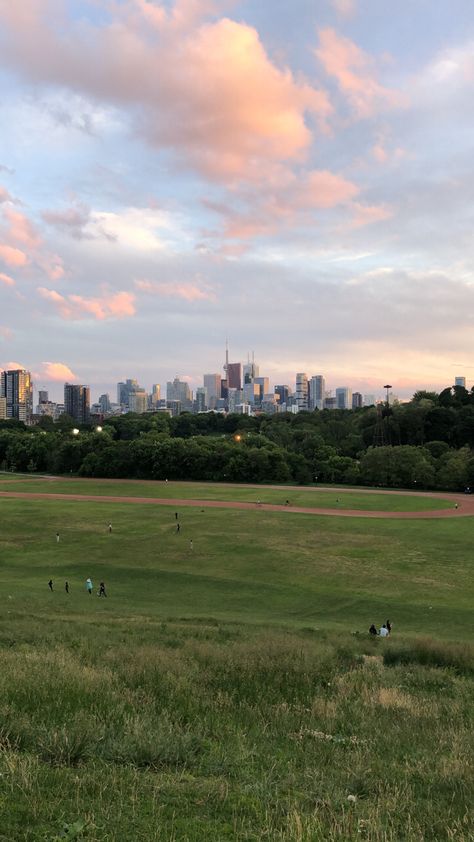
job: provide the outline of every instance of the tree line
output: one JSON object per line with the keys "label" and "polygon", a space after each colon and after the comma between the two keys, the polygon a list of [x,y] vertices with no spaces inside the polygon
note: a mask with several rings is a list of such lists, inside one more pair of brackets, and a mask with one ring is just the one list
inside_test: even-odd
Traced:
{"label": "tree line", "polygon": [[165,414],[128,414],[105,419],[100,433],[93,427],[82,426],[76,436],[72,434],[73,420],[63,415],[56,424],[45,416],[36,427],[25,427],[20,421],[0,421],[0,465],[3,470],[68,474],[92,477],[155,479],[206,480],[236,482],[272,482],[308,484],[315,482],[412,488],[432,488],[459,490],[474,486],[474,392],[455,386],[440,393],[417,392],[407,404],[349,410],[333,410],[253,416],[185,413],[173,418]]}

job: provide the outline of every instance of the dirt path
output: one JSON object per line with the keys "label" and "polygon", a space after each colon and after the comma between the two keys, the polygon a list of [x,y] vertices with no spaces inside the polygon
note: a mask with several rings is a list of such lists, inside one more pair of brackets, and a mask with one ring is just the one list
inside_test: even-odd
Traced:
{"label": "dirt path", "polygon": [[[396,519],[423,519],[474,516],[474,496],[465,495],[426,493],[417,494],[413,496],[428,496],[443,499],[452,499],[454,508],[428,511],[402,512],[369,511],[365,510],[313,507],[290,506],[265,503],[258,504],[247,502],[225,501],[190,499],[111,496],[71,494],[1,491],[0,497],[35,500],[56,500],[135,504],[169,506],[173,507],[228,508],[247,510],[256,510],[298,513],[343,517],[383,518]],[[347,493],[348,489],[338,489],[339,494]],[[383,492],[389,494],[398,494],[402,492]],[[459,508],[454,507],[457,501]]]}

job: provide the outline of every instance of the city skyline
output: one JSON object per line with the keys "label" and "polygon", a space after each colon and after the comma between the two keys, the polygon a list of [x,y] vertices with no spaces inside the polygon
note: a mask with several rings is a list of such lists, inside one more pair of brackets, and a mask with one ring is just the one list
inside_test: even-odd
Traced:
{"label": "city skyline", "polygon": [[379,394],[387,378],[402,399],[421,389],[441,389],[462,374],[471,383],[473,218],[471,147],[474,11],[471,0],[440,1],[435,8],[402,0],[394,7],[372,0],[298,0],[293,4],[230,0],[129,0],[112,4],[104,0],[24,0],[18,4],[0,0],[0,113],[3,121],[0,160],[0,369],[31,369],[35,386],[60,399],[64,382],[89,384],[95,395],[111,391],[122,378],[135,377],[147,386],[178,376],[196,389],[204,372],[221,371],[227,335],[232,359],[245,361],[247,349],[255,348],[262,374],[274,384],[293,384],[296,372],[325,376],[330,388],[349,386],[354,391]]}

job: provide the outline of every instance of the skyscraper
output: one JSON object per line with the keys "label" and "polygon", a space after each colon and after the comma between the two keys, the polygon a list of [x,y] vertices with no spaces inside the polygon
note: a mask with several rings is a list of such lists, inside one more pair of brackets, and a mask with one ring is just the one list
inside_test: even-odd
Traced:
{"label": "skyscraper", "polygon": [[352,409],[362,408],[363,404],[363,398],[362,394],[358,392],[354,392],[352,395]]}
{"label": "skyscraper", "polygon": [[308,384],[308,393],[309,397],[308,402],[308,406],[310,410],[319,409],[317,410],[322,410],[324,405],[325,389],[325,378],[321,375],[311,376],[311,379]]}
{"label": "skyscraper", "polygon": [[209,409],[215,409],[217,401],[221,396],[221,376],[218,372],[214,374],[203,374],[203,384],[207,394],[207,404]]}
{"label": "skyscraper", "polygon": [[336,409],[352,409],[352,392],[350,388],[346,387],[340,387],[335,389],[336,405]]}
{"label": "skyscraper", "polygon": [[90,422],[90,390],[88,386],[82,385],[74,385],[66,383],[64,387],[64,397],[65,413],[71,417],[79,424],[86,424]]}
{"label": "skyscraper", "polygon": [[170,381],[167,382],[167,401],[180,401],[183,411],[192,409],[192,393],[187,382],[183,381],[180,381],[177,376],[172,382]]}
{"label": "skyscraper", "polygon": [[274,392],[277,397],[278,395],[278,405],[288,404],[291,391],[288,385],[276,385],[274,388]]}
{"label": "skyscraper", "polygon": [[299,411],[308,409],[308,378],[306,373],[296,373],[296,403]]}
{"label": "skyscraper", "polygon": [[227,363],[227,388],[240,390],[242,387],[242,365],[239,361],[239,363]]}
{"label": "skyscraper", "polygon": [[6,414],[7,418],[17,419],[26,423],[30,421],[33,409],[33,386],[30,372],[23,369],[3,371],[1,375],[0,388],[0,396],[6,398]]}

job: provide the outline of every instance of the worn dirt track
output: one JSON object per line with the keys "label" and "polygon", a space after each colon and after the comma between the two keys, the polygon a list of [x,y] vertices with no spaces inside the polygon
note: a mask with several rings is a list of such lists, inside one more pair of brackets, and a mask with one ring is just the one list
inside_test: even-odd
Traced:
{"label": "worn dirt track", "polygon": [[[282,512],[344,517],[403,519],[426,519],[474,516],[474,496],[459,494],[443,494],[432,492],[408,492],[414,496],[435,498],[452,501],[452,507],[437,510],[400,512],[314,507],[291,506],[266,503],[263,500],[260,504],[252,502],[206,500],[194,499],[100,495],[23,492],[17,492],[13,491],[0,491],[0,497],[30,500],[55,500],[95,502],[169,506],[176,508],[192,507],[233,509]],[[399,495],[405,493],[400,491],[379,491],[372,489],[358,489],[357,493]],[[319,491],[325,490],[336,491],[342,495],[354,489],[337,488],[325,489],[320,486]],[[275,488],[275,486],[258,486],[259,490],[266,488]],[[282,491],[288,491],[292,488],[286,487]],[[299,486],[292,490],[302,490]],[[457,502],[459,508],[454,508]]]}

